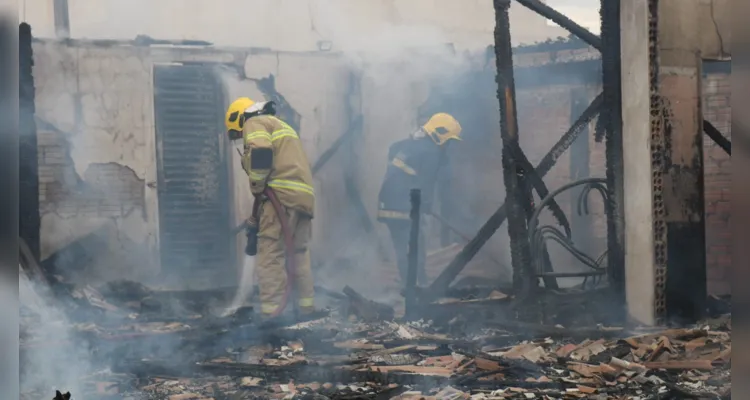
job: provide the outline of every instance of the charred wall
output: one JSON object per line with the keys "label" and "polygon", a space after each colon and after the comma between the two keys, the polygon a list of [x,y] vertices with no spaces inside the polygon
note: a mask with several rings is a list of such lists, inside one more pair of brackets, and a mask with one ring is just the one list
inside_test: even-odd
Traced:
{"label": "charred wall", "polygon": [[25,23],[21,23],[19,29],[19,129],[20,133],[19,144],[19,235],[27,244],[32,253],[39,259],[40,253],[40,224],[39,201],[39,179],[37,173],[38,150],[37,145],[37,131],[34,118],[35,112],[35,85],[33,73],[34,61],[33,56],[31,27]]}

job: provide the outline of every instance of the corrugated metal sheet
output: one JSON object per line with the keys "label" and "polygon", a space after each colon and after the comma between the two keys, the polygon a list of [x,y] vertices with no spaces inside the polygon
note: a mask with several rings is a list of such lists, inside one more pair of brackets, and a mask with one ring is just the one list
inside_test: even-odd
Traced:
{"label": "corrugated metal sheet", "polygon": [[156,66],[154,73],[156,128],[158,155],[158,190],[162,271],[170,275],[181,274],[188,272],[205,276],[230,268],[232,258],[229,230],[229,202],[227,184],[227,167],[221,147],[220,135],[223,123],[223,97],[219,82],[211,70],[203,66]]}

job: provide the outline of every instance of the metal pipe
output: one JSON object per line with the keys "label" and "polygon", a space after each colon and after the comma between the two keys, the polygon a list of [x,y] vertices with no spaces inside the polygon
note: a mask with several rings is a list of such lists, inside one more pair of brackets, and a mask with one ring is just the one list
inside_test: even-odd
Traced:
{"label": "metal pipe", "polygon": [[405,313],[407,319],[413,319],[416,315],[416,293],[417,271],[419,261],[418,256],[419,252],[420,216],[421,194],[420,189],[411,189],[410,193],[411,209],[410,215],[411,221],[411,227],[408,251],[408,264],[406,288]]}
{"label": "metal pipe", "polygon": [[517,0],[518,2],[540,15],[556,23],[590,45],[600,51],[602,47],[602,41],[600,37],[594,34],[585,28],[579,25],[561,13],[538,0]]}

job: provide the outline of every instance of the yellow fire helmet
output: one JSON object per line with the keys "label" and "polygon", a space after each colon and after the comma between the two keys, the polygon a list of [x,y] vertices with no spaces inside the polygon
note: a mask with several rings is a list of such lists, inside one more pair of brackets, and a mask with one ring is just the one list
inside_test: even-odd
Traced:
{"label": "yellow fire helmet", "polygon": [[457,140],[461,140],[460,135],[462,129],[458,121],[452,116],[446,113],[436,113],[430,118],[428,122],[424,124],[422,128],[433,140],[436,144],[441,145],[452,139]]}
{"label": "yellow fire helmet", "polygon": [[241,136],[242,129],[244,122],[244,112],[250,107],[256,103],[249,98],[245,97],[240,97],[230,104],[226,112],[225,123],[230,138],[237,135]]}

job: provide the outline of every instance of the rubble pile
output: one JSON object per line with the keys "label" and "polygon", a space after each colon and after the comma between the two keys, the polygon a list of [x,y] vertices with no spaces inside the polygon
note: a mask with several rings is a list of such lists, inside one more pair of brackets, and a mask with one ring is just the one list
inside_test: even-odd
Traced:
{"label": "rubble pile", "polygon": [[[76,320],[69,328],[71,340],[87,342],[98,370],[82,378],[79,386],[88,393],[72,393],[72,398],[103,399],[236,400],[262,398],[291,399],[422,399],[613,399],[730,398],[731,320],[728,313],[695,327],[675,329],[645,329],[597,326],[572,328],[559,325],[541,325],[496,317],[483,324],[471,323],[472,315],[483,318],[480,314],[459,315],[441,320],[404,321],[391,306],[371,301],[347,286],[342,292],[325,291],[330,301],[330,312],[296,324],[264,325],[253,321],[252,314],[240,312],[228,317],[216,317],[218,304],[229,300],[231,292],[160,292],[122,281],[99,289],[89,288],[72,291],[72,296],[88,304],[89,321]],[[513,297],[489,288],[465,299],[440,299],[433,306],[471,309],[479,304],[496,309],[510,308]],[[39,345],[27,329],[21,343],[23,353]],[[45,343],[49,352],[63,343]]]}

